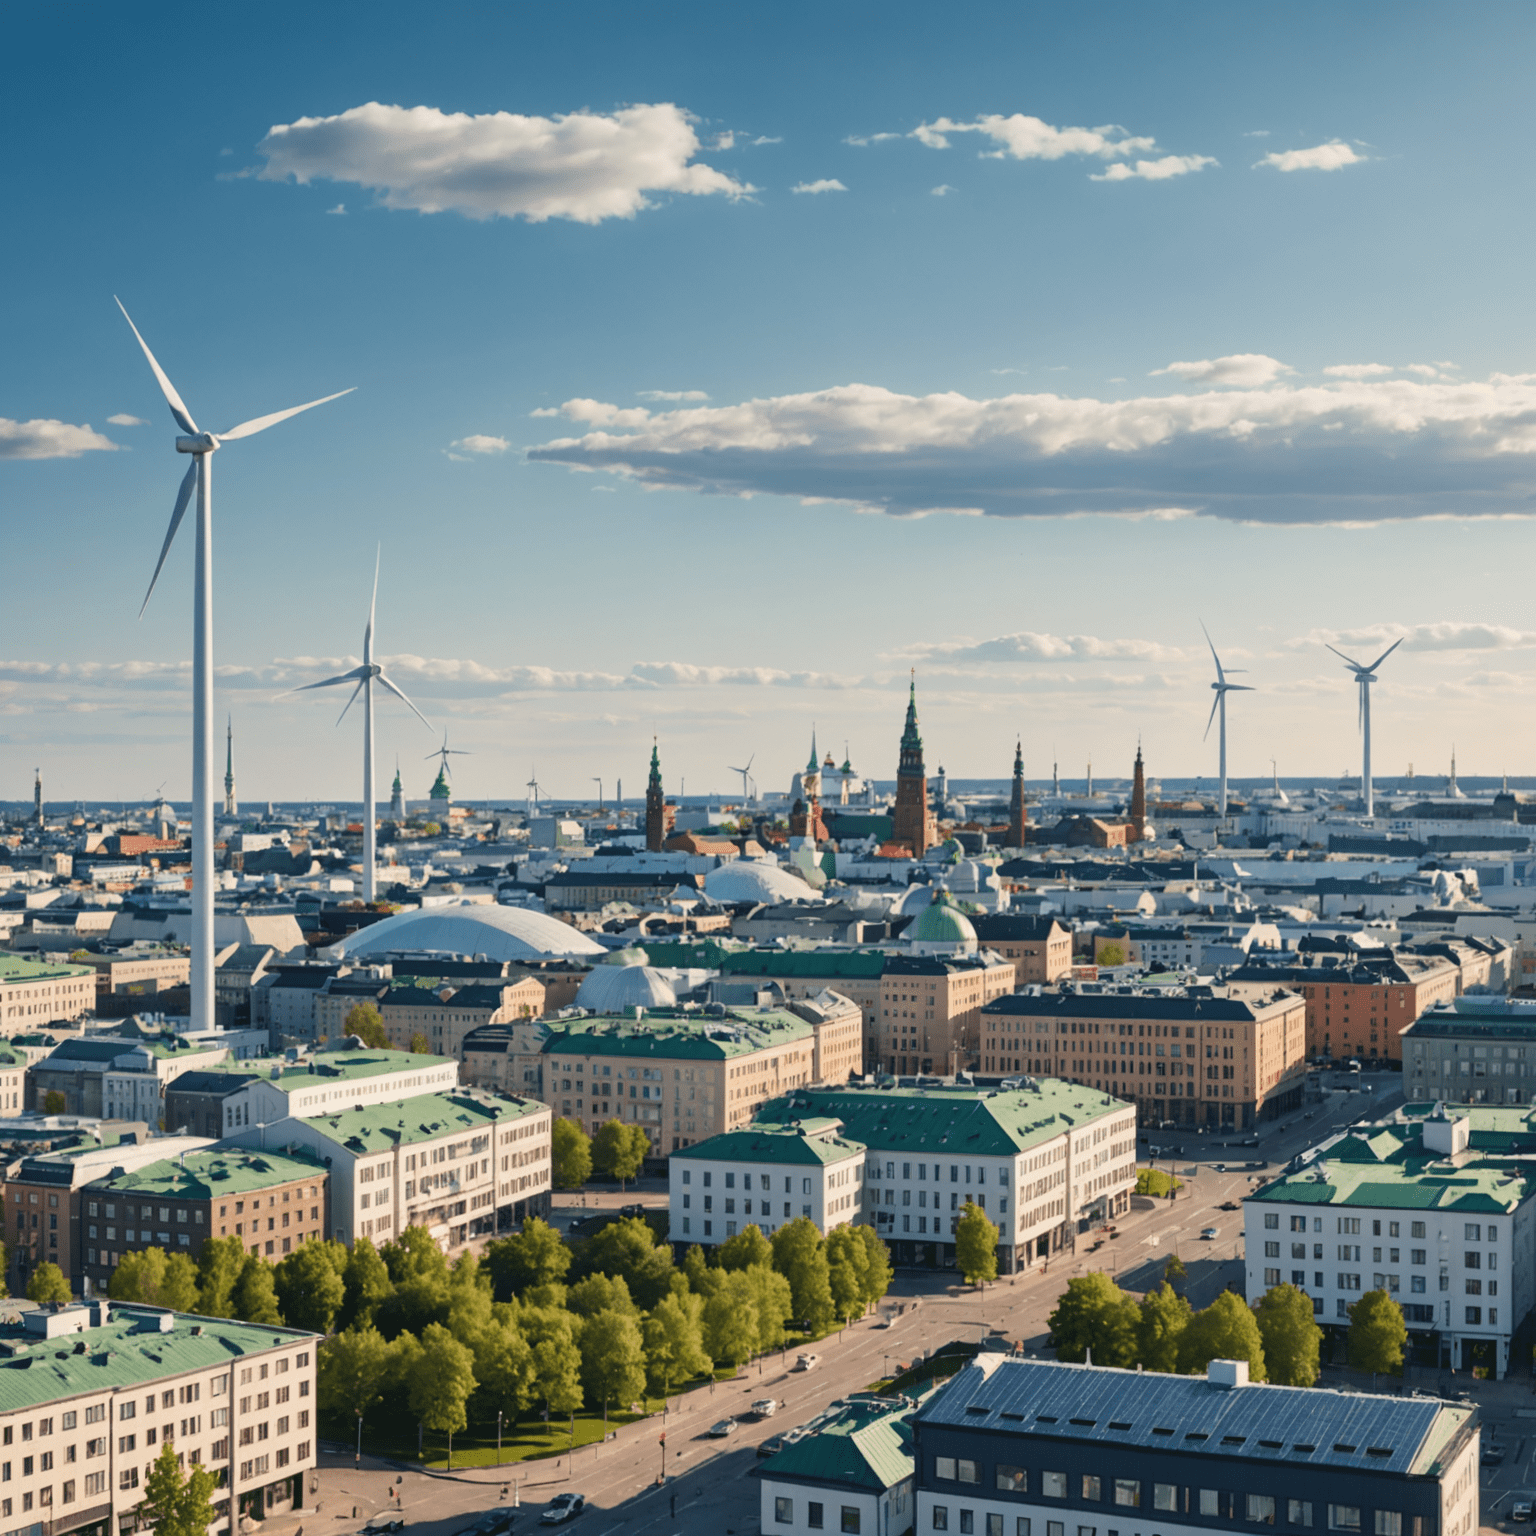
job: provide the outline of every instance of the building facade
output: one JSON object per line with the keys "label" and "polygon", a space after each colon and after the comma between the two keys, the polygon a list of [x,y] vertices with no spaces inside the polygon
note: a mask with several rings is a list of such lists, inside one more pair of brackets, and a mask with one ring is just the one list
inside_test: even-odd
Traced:
{"label": "building facade", "polygon": [[912,1530],[915,1511],[910,1400],[883,1398],[842,1402],[810,1423],[807,1436],[785,1445],[761,1470],[760,1529],[767,1536],[813,1536],[829,1532],[851,1532],[858,1536],[904,1536]]}
{"label": "building facade", "polygon": [[981,947],[1008,959],[1014,965],[1016,989],[1031,985],[1051,985],[1070,974],[1072,966],[1072,932],[1056,918],[1010,913],[970,914],[969,919]]}
{"label": "building facade", "polygon": [[1452,1103],[1521,1105],[1536,1102],[1536,1000],[1462,996],[1451,1003],[1439,1002],[1419,1016],[1401,1035],[1404,1093],[1409,1101],[1438,1100]]}
{"label": "building facade", "polygon": [[0,954],[0,1021],[9,1033],[42,1027],[50,1023],[71,1021],[92,1010],[96,1000],[96,980],[90,967],[26,959],[11,953]]}

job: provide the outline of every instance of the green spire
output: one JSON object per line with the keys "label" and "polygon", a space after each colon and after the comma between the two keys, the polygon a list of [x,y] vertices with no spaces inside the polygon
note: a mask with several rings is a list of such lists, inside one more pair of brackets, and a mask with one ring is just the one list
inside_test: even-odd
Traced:
{"label": "green spire", "polygon": [[446,777],[445,767],[440,766],[439,772],[429,793],[429,798],[435,801],[451,801],[452,794],[451,789]]}
{"label": "green spire", "polygon": [[653,748],[650,761],[650,771],[648,789],[661,790],[661,779],[658,748],[655,738],[653,736]]}
{"label": "green spire", "polygon": [[909,687],[909,699],[901,745],[904,750],[921,750],[922,742],[919,730],[915,699],[915,669]]}
{"label": "green spire", "polygon": [[819,772],[819,762],[814,725],[809,758],[806,769],[807,774]]}

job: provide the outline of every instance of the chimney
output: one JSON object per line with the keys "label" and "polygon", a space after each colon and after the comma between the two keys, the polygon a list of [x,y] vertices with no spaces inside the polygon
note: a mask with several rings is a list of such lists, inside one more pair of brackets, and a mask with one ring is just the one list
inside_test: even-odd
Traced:
{"label": "chimney", "polygon": [[1249,1385],[1249,1363],[1244,1360],[1232,1360],[1214,1359],[1209,1362],[1207,1377],[1209,1384],[1226,1388],[1235,1388]]}

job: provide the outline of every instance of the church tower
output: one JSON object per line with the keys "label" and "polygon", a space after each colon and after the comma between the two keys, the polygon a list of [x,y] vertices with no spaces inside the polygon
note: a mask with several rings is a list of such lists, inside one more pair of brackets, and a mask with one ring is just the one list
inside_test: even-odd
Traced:
{"label": "church tower", "polygon": [[224,814],[229,817],[238,816],[238,807],[236,795],[236,784],[232,756],[232,716],[227,721],[227,741],[226,772],[224,778],[225,795],[224,800]]}
{"label": "church tower", "polygon": [[1147,823],[1144,766],[1140,742],[1138,742],[1137,752],[1134,764],[1133,785],[1130,804],[1131,841],[1142,841],[1145,837]]}
{"label": "church tower", "polygon": [[645,834],[647,851],[661,852],[667,835],[666,806],[660,771],[657,745],[654,738],[645,801]]}
{"label": "church tower", "polygon": [[900,749],[894,817],[893,841],[910,849],[914,857],[920,857],[936,839],[935,819],[928,806],[926,773],[924,768],[922,739],[919,731],[915,700],[915,671],[909,689],[909,699]]}
{"label": "church tower", "polygon": [[1023,848],[1026,842],[1027,828],[1027,816],[1024,791],[1025,787],[1021,740],[1016,745],[1016,754],[1013,769],[1012,792],[1010,804],[1009,840],[1008,847]]}
{"label": "church tower", "polygon": [[40,774],[40,768],[35,768],[34,801],[33,822],[40,829],[44,824],[43,793]]}
{"label": "church tower", "polygon": [[390,817],[397,822],[403,824],[406,818],[403,786],[397,757],[396,771],[391,789],[390,810]]}
{"label": "church tower", "polygon": [[806,838],[818,844],[827,840],[829,836],[821,811],[822,766],[819,762],[814,729],[810,757],[801,779],[802,795],[794,803],[789,821],[790,836]]}

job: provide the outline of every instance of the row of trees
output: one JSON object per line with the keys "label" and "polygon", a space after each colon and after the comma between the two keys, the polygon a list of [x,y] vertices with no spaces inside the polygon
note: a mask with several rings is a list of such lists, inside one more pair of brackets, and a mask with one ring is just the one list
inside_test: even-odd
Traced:
{"label": "row of trees", "polygon": [[[1170,1281],[1184,1276],[1177,1259],[1170,1259],[1163,1283],[1138,1303],[1101,1272],[1070,1280],[1048,1322],[1060,1360],[1082,1361],[1091,1349],[1094,1363],[1178,1374],[1202,1374],[1213,1359],[1246,1360],[1251,1379],[1293,1386],[1313,1386],[1319,1374],[1323,1331],[1315,1322],[1310,1297],[1290,1284],[1277,1285],[1251,1307],[1232,1292],[1223,1292],[1208,1307],[1196,1312]],[[1407,1334],[1400,1306],[1384,1291],[1372,1291],[1351,1307],[1348,1347],[1350,1365],[1363,1370],[1390,1372],[1400,1368]]]}
{"label": "row of trees", "polygon": [[638,1176],[650,1151],[649,1140],[643,1127],[612,1119],[602,1125],[594,1136],[588,1136],[577,1122],[558,1117],[552,1127],[552,1182],[556,1188],[571,1189],[584,1185],[594,1173],[625,1182]]}

